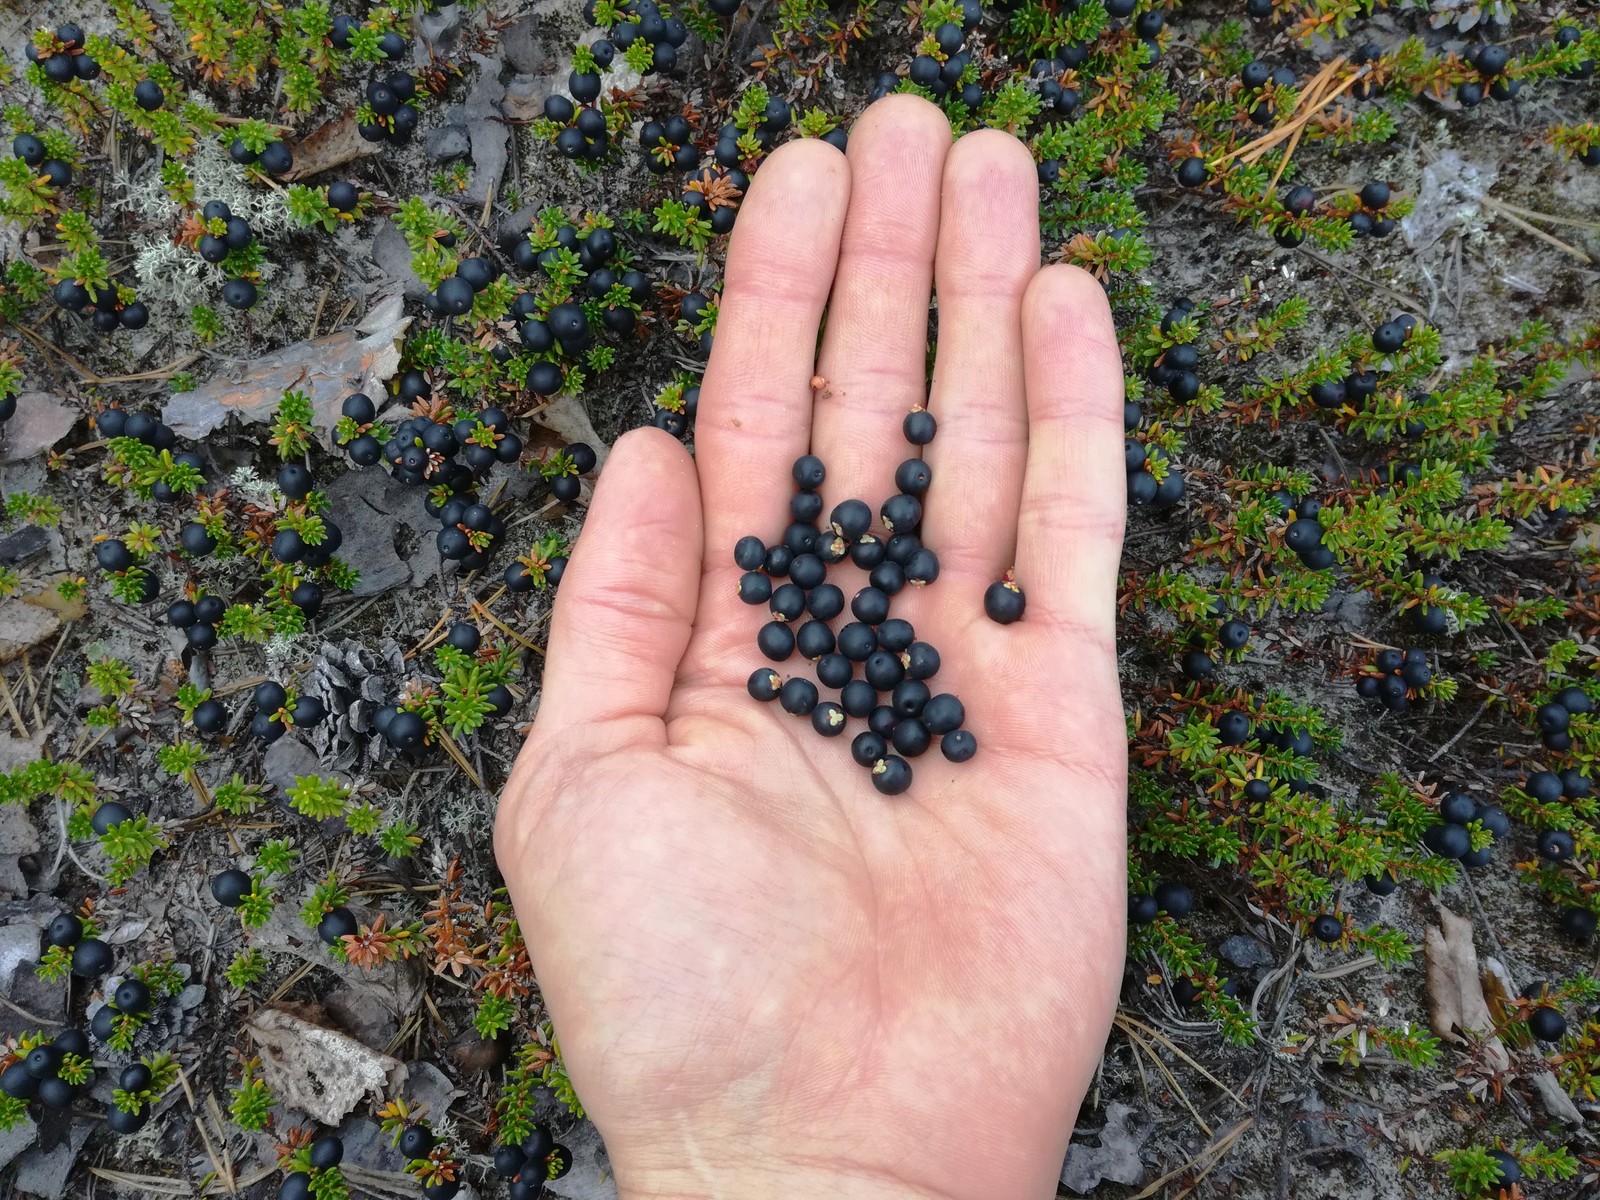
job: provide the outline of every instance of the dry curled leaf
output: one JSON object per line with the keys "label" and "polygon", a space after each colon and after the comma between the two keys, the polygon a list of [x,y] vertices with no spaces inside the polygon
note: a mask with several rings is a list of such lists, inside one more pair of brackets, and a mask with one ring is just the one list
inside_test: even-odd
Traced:
{"label": "dry curled leaf", "polygon": [[359,124],[353,111],[322,125],[293,147],[294,165],[284,178],[290,182],[295,182],[378,152],[385,143],[364,140],[359,133]]}
{"label": "dry curled leaf", "polygon": [[366,1098],[376,1101],[402,1087],[406,1073],[404,1065],[348,1036],[278,1008],[263,1008],[253,1015],[247,1027],[259,1051],[264,1079],[282,1105],[301,1111],[324,1125],[336,1125]]}
{"label": "dry curled leaf", "polygon": [[[1466,1045],[1465,1031],[1487,1036],[1494,1027],[1494,1019],[1484,995],[1470,921],[1441,905],[1438,909],[1440,924],[1427,929],[1424,944],[1429,1015],[1435,1033],[1445,1041],[1458,1045]],[[1509,1057],[1498,1037],[1488,1037],[1486,1048],[1489,1065],[1497,1071],[1509,1067]]]}

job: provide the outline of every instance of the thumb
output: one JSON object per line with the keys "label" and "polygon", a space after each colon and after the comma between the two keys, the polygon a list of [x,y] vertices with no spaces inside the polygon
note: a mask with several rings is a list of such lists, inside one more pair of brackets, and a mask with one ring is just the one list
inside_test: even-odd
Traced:
{"label": "thumb", "polygon": [[695,465],[682,445],[664,431],[647,427],[625,433],[615,444],[601,472],[583,527],[560,583],[554,608],[536,726],[542,735],[580,727],[609,727],[601,737],[615,743],[665,739],[664,718],[674,679],[694,622],[701,569],[702,517]]}

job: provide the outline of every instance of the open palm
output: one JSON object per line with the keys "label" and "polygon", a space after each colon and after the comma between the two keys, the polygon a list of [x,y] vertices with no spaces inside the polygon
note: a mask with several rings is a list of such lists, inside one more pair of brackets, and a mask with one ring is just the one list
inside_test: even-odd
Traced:
{"label": "open palm", "polygon": [[[989,130],[955,141],[937,108],[895,96],[870,108],[853,130],[847,156],[816,140],[789,143],[762,165],[733,232],[715,344],[697,412],[697,462],[666,434],[644,429],[620,438],[606,466],[555,607],[540,712],[501,803],[496,847],[576,1089],[607,1141],[622,1196],[1032,1197],[1049,1195],[1113,1011],[1123,956],[1125,743],[1114,656],[1114,581],[1122,533],[1121,370],[1105,298],[1091,277],[1068,267],[1039,268],[1036,174],[1025,148]],[[739,603],[732,545],[748,532],[775,543],[788,521],[791,462],[809,449],[828,465],[824,508],[857,496],[878,510],[909,447],[900,434],[905,411],[925,401],[938,420],[922,536],[942,560],[937,583],[900,592],[893,609],[943,655],[933,690],[960,695],[980,750],[968,764],[922,755],[907,793],[885,798],[848,753],[860,721],[833,740],[745,691],[766,611]],[[1011,567],[1028,598],[1024,619],[1003,627],[984,617],[983,590]],[[939,338],[931,397],[924,385],[929,295],[937,283]],[[866,579],[848,562],[831,571],[848,598]],[[799,657],[777,670],[811,675]]]}

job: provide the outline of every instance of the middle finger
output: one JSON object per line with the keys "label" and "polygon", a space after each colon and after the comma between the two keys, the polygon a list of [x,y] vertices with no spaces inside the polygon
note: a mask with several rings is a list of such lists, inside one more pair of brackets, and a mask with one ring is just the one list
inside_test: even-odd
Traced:
{"label": "middle finger", "polygon": [[849,498],[862,498],[874,511],[897,490],[892,482],[897,463],[913,455],[900,434],[904,413],[925,398],[928,319],[940,209],[939,189],[951,137],[948,121],[937,107],[918,97],[897,94],[870,106],[852,129],[848,146],[852,186],[817,370],[824,382],[813,405],[812,450],[826,464],[828,506]]}

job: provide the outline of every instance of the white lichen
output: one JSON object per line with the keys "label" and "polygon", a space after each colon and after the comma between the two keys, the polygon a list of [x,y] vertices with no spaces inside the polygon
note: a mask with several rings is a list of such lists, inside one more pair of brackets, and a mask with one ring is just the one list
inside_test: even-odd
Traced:
{"label": "white lichen", "polygon": [[[134,267],[139,294],[147,304],[169,304],[186,310],[200,303],[215,308],[221,305],[221,291],[227,277],[219,266],[205,262],[196,253],[172,242],[184,211],[163,186],[158,162],[152,161],[111,200],[115,207],[138,214],[143,225],[166,226],[166,234],[148,233],[135,238],[136,255]],[[198,206],[217,199],[228,205],[230,212],[248,221],[258,240],[267,243],[292,229],[285,203],[278,191],[250,183],[241,167],[233,162],[219,142],[203,138],[185,161]],[[277,270],[269,254],[260,271],[263,283],[271,281]]]}

